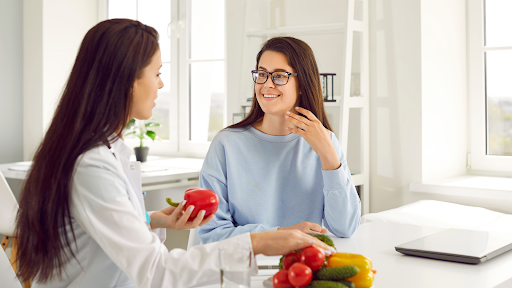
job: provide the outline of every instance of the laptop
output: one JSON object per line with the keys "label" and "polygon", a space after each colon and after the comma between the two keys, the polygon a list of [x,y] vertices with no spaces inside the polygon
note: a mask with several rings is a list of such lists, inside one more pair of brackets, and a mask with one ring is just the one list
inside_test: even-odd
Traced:
{"label": "laptop", "polygon": [[472,264],[479,264],[495,257],[512,249],[512,234],[507,234],[498,232],[460,229],[448,229],[437,233],[433,234],[402,244],[395,247],[396,251],[404,254],[442,260]]}

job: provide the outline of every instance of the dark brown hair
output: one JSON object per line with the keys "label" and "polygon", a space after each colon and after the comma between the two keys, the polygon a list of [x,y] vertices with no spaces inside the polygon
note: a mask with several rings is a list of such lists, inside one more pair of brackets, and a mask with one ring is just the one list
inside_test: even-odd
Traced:
{"label": "dark brown hair", "polygon": [[[322,123],[325,128],[332,131],[331,127],[325,112],[321,86],[320,81],[320,75],[313,51],[304,41],[291,37],[276,37],[269,40],[263,45],[256,58],[256,68],[257,70],[260,59],[264,52],[271,51],[283,53],[286,57],[289,65],[296,71],[298,80],[299,90],[298,101],[297,105],[312,112],[318,119]],[[262,119],[264,113],[259,104],[256,97],[256,93],[254,91],[251,110],[246,118],[239,122],[226,128],[237,128],[252,125]]]}
{"label": "dark brown hair", "polygon": [[[88,31],[81,44],[73,67],[49,128],[34,157],[32,166],[22,190],[15,234],[18,239],[18,249],[15,256],[19,262],[18,277],[26,280],[33,279],[43,284],[55,278],[61,278],[66,262],[76,257],[71,248],[72,240],[76,240],[71,224],[70,200],[71,196],[71,185],[76,161],[80,155],[93,148],[115,140],[109,138],[112,134],[119,135],[129,119],[132,102],[131,90],[142,69],[147,66],[158,48],[158,34],[156,30],[137,21],[125,19],[114,19],[101,22]],[[70,229],[74,239],[67,236]]]}

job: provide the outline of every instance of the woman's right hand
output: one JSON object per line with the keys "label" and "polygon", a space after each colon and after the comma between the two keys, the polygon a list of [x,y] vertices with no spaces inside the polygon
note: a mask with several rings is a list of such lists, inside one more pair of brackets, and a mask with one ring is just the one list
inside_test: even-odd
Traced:
{"label": "woman's right hand", "polygon": [[178,230],[192,229],[204,225],[210,221],[215,217],[215,213],[203,219],[205,211],[201,210],[193,221],[188,221],[189,218],[193,211],[194,206],[189,206],[185,212],[184,205],[185,201],[182,201],[177,207],[169,206],[159,211],[154,212],[150,215],[151,219],[151,229],[160,228],[164,228]]}
{"label": "woman's right hand", "polygon": [[325,251],[326,256],[336,252],[334,249],[316,238],[297,230],[284,230],[282,231],[269,231],[250,234],[254,255],[261,254],[268,256],[272,256],[285,255],[296,250],[299,250],[313,245]]}
{"label": "woman's right hand", "polygon": [[315,223],[305,221],[303,222],[286,227],[280,227],[276,230],[295,230],[293,229],[299,230],[305,233],[318,233],[322,234],[328,232],[328,230]]}

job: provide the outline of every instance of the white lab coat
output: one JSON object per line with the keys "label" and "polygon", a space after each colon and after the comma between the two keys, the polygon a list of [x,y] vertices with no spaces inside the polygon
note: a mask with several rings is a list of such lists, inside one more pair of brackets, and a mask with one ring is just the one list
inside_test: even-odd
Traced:
{"label": "white lab coat", "polygon": [[[147,224],[141,187],[140,163],[128,161],[132,150],[121,140],[117,140],[110,150],[103,145],[86,152],[78,160],[73,178],[71,204],[72,226],[76,239],[76,245],[72,242],[72,247],[78,261],[72,258],[67,264],[62,279],[55,279],[47,284],[34,283],[33,287],[122,287],[126,288],[139,287],[188,287],[219,283],[220,279],[218,252],[219,247],[243,247],[252,249],[249,233],[219,242],[193,247],[187,251],[179,249],[168,250],[162,243],[165,239],[165,229],[156,229],[150,232]],[[73,241],[72,234],[68,234]]]}

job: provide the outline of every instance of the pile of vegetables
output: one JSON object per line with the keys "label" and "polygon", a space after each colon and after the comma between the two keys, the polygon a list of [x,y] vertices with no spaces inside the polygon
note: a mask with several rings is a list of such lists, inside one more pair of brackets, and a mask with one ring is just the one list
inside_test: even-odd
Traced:
{"label": "pile of vegetables", "polygon": [[[336,253],[326,257],[322,249],[312,246],[299,251],[292,252],[280,258],[280,271],[273,276],[273,288],[291,288],[295,287],[318,288],[371,288],[376,270],[372,270],[372,265],[371,260],[361,255],[346,253]],[[334,247],[333,241],[327,235],[319,234],[310,234],[332,247]]]}

